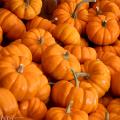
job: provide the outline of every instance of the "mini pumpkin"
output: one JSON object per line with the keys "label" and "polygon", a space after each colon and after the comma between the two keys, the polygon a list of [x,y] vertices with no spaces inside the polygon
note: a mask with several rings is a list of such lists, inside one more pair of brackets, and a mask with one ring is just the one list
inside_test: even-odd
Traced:
{"label": "mini pumpkin", "polygon": [[53,32],[53,36],[58,40],[59,43],[59,41],[64,45],[72,45],[76,44],[80,45],[81,39],[79,34],[77,30],[72,26],[68,24],[61,24],[57,26],[56,27]]}
{"label": "mini pumpkin", "polygon": [[66,50],[57,44],[55,44],[50,46],[43,52],[41,61],[42,63],[42,67],[44,71],[56,80],[63,80],[61,79],[69,80],[73,79],[73,76],[70,70],[70,68],[72,68],[76,71],[74,72],[80,72],[81,68],[80,70],[80,64],[76,57],[71,54]]}
{"label": "mini pumpkin", "polygon": [[29,20],[32,19],[40,13],[42,6],[42,1],[40,0],[9,0],[11,1],[6,1],[7,3],[5,4],[8,4],[4,6],[9,9],[11,10],[9,11],[11,11],[17,16],[21,19]]}
{"label": "mini pumpkin", "polygon": [[47,47],[52,45],[56,43],[54,38],[53,38],[51,34],[43,29],[37,28],[39,29],[35,28],[33,29],[32,29],[23,34],[21,38],[22,39],[22,43],[26,45],[30,50],[32,54],[33,58],[34,61],[39,62],[41,61],[41,55],[42,53]]}
{"label": "mini pumpkin", "polygon": [[54,107],[49,109],[46,115],[46,119],[44,120],[59,120],[57,119],[62,120],[64,119],[65,120],[70,120],[68,119],[75,120],[88,120],[88,116],[85,112],[78,109],[73,109],[72,106],[72,102],[70,102],[65,110],[65,108],[58,107]]}
{"label": "mini pumpkin", "polygon": [[19,109],[22,115],[20,116],[24,117],[29,118],[36,120],[42,120],[44,118],[47,111],[47,108],[45,104],[41,101],[39,100],[41,99],[35,98],[31,98],[33,99],[23,101],[19,103]]}
{"label": "mini pumpkin", "polygon": [[[97,107],[98,103],[98,96],[96,90],[88,83],[84,81],[85,82],[82,82],[78,80],[76,75],[73,69],[72,71],[74,76],[74,80],[71,82],[69,82],[65,80],[60,81],[55,84],[52,89],[52,99],[55,104],[59,106],[66,107],[68,103],[69,103],[71,99],[74,101],[73,106],[73,108],[78,109],[80,109],[88,113],[95,111]],[[88,101],[90,102],[87,102]]]}
{"label": "mini pumpkin", "polygon": [[26,26],[27,30],[29,30],[33,28],[40,28],[45,29],[45,30],[50,32],[51,34],[52,32],[55,28],[57,26],[50,21],[41,17],[37,16],[31,20],[27,22]]}
{"label": "mini pumpkin", "polygon": [[119,35],[120,32],[118,23],[117,22],[114,16],[114,14],[110,13],[106,13],[106,15],[99,15],[94,17],[90,17],[90,18],[86,27],[86,32],[88,36],[88,37],[92,43],[93,42],[94,44],[101,45],[108,45],[114,43],[117,39]]}
{"label": "mini pumpkin", "polygon": [[16,115],[18,111],[18,105],[16,100],[13,94],[8,90],[4,88],[0,88],[0,118],[2,118],[4,116],[14,117]]}
{"label": "mini pumpkin", "polygon": [[101,61],[97,59],[98,60],[93,60],[85,62],[84,65],[84,72],[78,73],[77,73],[79,77],[79,80],[82,81],[86,81],[92,85],[93,87],[94,88],[95,88],[98,94],[99,98],[105,95],[105,93],[109,90],[110,86],[110,82],[111,78],[110,72],[106,65]]}
{"label": "mini pumpkin", "polygon": [[28,100],[34,97],[34,96],[39,97],[39,99],[43,101],[47,101],[50,94],[50,86],[49,86],[47,78],[43,75],[42,71],[33,63],[32,63],[30,59],[24,58],[26,57],[17,56],[9,55],[11,56],[2,57],[0,60],[0,72],[1,76],[0,77],[0,86],[4,88],[8,89],[13,93],[17,100],[17,101]]}
{"label": "mini pumpkin", "polygon": [[66,49],[78,59],[80,63],[83,63],[87,61],[88,60],[95,60],[97,58],[97,54],[94,48],[88,47],[82,47],[79,45],[67,45],[69,46],[65,46],[65,50]]}

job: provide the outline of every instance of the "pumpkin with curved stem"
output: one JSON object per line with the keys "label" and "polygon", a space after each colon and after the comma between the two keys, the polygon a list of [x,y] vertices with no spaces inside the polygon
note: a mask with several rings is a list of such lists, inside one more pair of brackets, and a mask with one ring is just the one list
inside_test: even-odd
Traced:
{"label": "pumpkin with curved stem", "polygon": [[107,118],[106,111],[107,113],[107,111],[105,107],[101,104],[98,104],[98,106],[95,112],[90,113],[89,118],[89,120],[110,120],[105,118]]}
{"label": "pumpkin with curved stem", "polygon": [[105,95],[105,93],[109,90],[110,86],[110,81],[111,79],[110,72],[106,65],[101,61],[97,59],[97,60],[88,61],[84,63],[84,68],[85,72],[77,73],[78,76],[80,81],[85,81],[89,83],[94,87],[92,88],[95,88],[98,94],[99,98]]}
{"label": "pumpkin with curved stem", "polygon": [[[50,32],[51,34],[52,32],[55,28],[57,26],[50,21],[41,17],[37,16],[31,20],[27,22],[26,26],[27,30],[29,30],[33,28],[40,28],[45,29],[45,30]],[[58,18],[55,18],[55,22],[57,19]]]}
{"label": "pumpkin with curved stem", "polygon": [[[31,60],[24,57],[14,56],[11,55],[11,56],[2,57],[0,61],[0,75],[1,73],[0,79],[0,83],[1,87],[7,88],[8,89],[13,93],[17,100],[18,101],[27,100],[33,98],[34,96],[38,96],[40,100],[45,101],[47,101],[50,94],[50,87],[47,79],[40,70],[35,64],[31,62]],[[43,99],[42,97],[43,95]]]}
{"label": "pumpkin with curved stem", "polygon": [[74,79],[72,82],[69,82],[65,80],[60,81],[55,84],[52,89],[52,99],[55,104],[63,107],[67,106],[67,105],[70,101],[72,99],[74,101],[73,108],[78,109],[84,110],[85,112],[89,113],[95,111],[97,107],[98,103],[98,96],[96,90],[88,83],[84,81],[85,82],[80,82],[77,78],[77,77],[73,69],[71,69],[72,73],[73,73]]}
{"label": "pumpkin with curved stem", "polygon": [[13,94],[8,90],[4,88],[0,88],[0,118],[4,116],[14,117],[17,113],[18,111],[18,105],[16,100]]}
{"label": "pumpkin with curved stem", "polygon": [[60,41],[61,42],[65,45],[71,45],[76,44],[80,45],[81,39],[79,34],[77,30],[72,26],[68,24],[59,24],[61,25],[57,25],[53,32],[53,36],[58,40],[58,43]]}
{"label": "pumpkin with curved stem", "polygon": [[88,120],[88,116],[85,112],[78,109],[74,109],[72,108],[72,104],[75,102],[71,101],[70,102],[65,110],[65,108],[58,107],[54,107],[49,109],[46,115],[46,119],[44,120],[59,120],[57,119],[62,120],[64,119],[65,120],[71,119],[72,120]]}
{"label": "pumpkin with curved stem", "polygon": [[63,80],[61,79],[69,80],[73,79],[73,76],[70,70],[70,68],[72,68],[76,71],[74,72],[80,72],[81,68],[80,70],[80,64],[76,57],[71,54],[66,50],[62,48],[62,47],[57,44],[55,44],[50,46],[49,46],[43,53],[41,58],[43,70],[52,77],[56,80]]}
{"label": "pumpkin with curved stem", "polygon": [[81,63],[83,63],[87,61],[88,60],[95,60],[97,58],[97,54],[95,50],[93,49],[95,48],[87,47],[82,47],[79,45],[67,45],[69,46],[65,46],[65,50],[66,49],[77,58],[80,62]]}
{"label": "pumpkin with curved stem", "polygon": [[47,108],[44,103],[37,98],[33,98],[30,100],[23,101],[19,103],[19,109],[23,117],[26,117],[31,118],[35,120],[42,120],[44,118],[47,111]]}
{"label": "pumpkin with curved stem", "polygon": [[6,3],[7,5],[4,6],[9,9],[17,16],[21,19],[29,20],[32,19],[40,13],[42,6],[42,1],[40,0],[11,0]]}
{"label": "pumpkin with curved stem", "polygon": [[2,42],[3,38],[3,31],[1,27],[0,28],[0,44]]}
{"label": "pumpkin with curved stem", "polygon": [[15,40],[20,38],[20,37],[26,30],[26,28],[22,21],[18,19],[15,15],[8,10],[3,8],[0,8],[0,14],[1,12],[0,17],[0,26],[1,26],[3,31],[9,39]]}
{"label": "pumpkin with curved stem", "polygon": [[96,2],[93,7],[94,8],[96,8],[96,6],[99,7],[102,12],[113,12],[118,18],[119,20],[120,16],[120,10],[118,6],[113,2],[112,2],[109,0],[102,0],[97,2]]}
{"label": "pumpkin with curved stem", "polygon": [[34,28],[36,29],[31,29],[22,35],[21,40],[22,38],[22,43],[26,45],[30,50],[32,54],[33,58],[34,61],[39,62],[41,61],[41,55],[42,53],[47,47],[52,45],[56,43],[54,38],[53,38],[51,34],[43,29],[38,28],[40,29]]}
{"label": "pumpkin with curved stem", "polygon": [[27,48],[24,44],[18,43],[14,43],[16,42],[12,43],[11,44],[7,46],[2,48],[0,52],[0,55],[1,57],[6,56],[13,55],[22,56],[27,58],[31,60],[32,62],[32,55],[29,49],[30,48]]}
{"label": "pumpkin with curved stem", "polygon": [[[57,24],[66,23],[70,24],[76,28],[80,33],[83,32],[83,33],[85,32],[86,24],[88,20],[88,10],[85,8],[83,3],[85,2],[84,0],[83,1],[78,3],[76,2],[68,2],[60,3],[62,4],[58,5],[57,9],[53,12],[53,17],[57,17],[58,19],[56,22]],[[88,1],[89,3],[89,0]]]}
{"label": "pumpkin with curved stem", "polygon": [[[90,18],[86,27],[86,32],[88,36],[88,37],[92,43],[93,42],[94,44],[101,45],[108,45],[114,43],[117,39],[119,35],[120,31],[119,26],[114,16],[114,14],[110,13],[106,13],[106,15],[99,15],[94,17],[90,17]],[[112,24],[112,28],[111,26]]]}

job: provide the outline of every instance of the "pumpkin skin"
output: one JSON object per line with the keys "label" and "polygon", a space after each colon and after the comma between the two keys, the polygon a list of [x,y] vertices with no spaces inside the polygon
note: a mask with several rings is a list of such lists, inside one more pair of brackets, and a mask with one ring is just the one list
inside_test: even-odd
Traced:
{"label": "pumpkin skin", "polygon": [[0,8],[0,14],[1,12],[0,17],[0,26],[1,26],[3,31],[9,39],[14,40],[19,39],[22,34],[26,31],[26,28],[23,22],[20,20],[12,13],[8,10],[3,8]]}
{"label": "pumpkin skin", "polygon": [[66,108],[57,107],[53,107],[49,109],[46,115],[46,116],[45,120],[59,120],[57,119],[62,120],[64,120],[62,119],[67,120],[88,120],[88,116],[85,112],[78,109],[73,109],[71,104],[68,104],[67,108],[65,109]]}
{"label": "pumpkin skin", "polygon": [[88,60],[95,60],[97,58],[97,54],[95,50],[93,49],[95,48],[87,47],[82,47],[78,45],[67,45],[69,46],[65,46],[66,51],[67,50],[72,54],[78,59],[80,63],[83,63],[87,61]]}
{"label": "pumpkin skin", "polygon": [[36,29],[31,29],[22,35],[21,40],[22,38],[22,43],[26,45],[30,50],[32,54],[33,58],[33,61],[38,62],[42,61],[41,60],[41,55],[42,53],[47,47],[52,45],[56,43],[54,38],[53,38],[51,34],[43,29],[38,28],[40,29],[34,28]]}
{"label": "pumpkin skin", "polygon": [[3,38],[3,31],[1,27],[0,28],[0,44],[2,42]]}
{"label": "pumpkin skin", "polygon": [[86,27],[86,32],[90,41],[97,45],[108,45],[114,43],[117,39],[119,35],[120,32],[118,23],[117,22],[114,16],[114,14],[110,13],[105,14],[107,15],[99,15],[94,17],[90,17],[90,18]]}
{"label": "pumpkin skin", "polygon": [[78,31],[78,32],[83,33],[85,32],[86,24],[88,20],[88,10],[83,6],[85,5],[81,5],[81,7],[79,7],[76,11],[75,13],[74,11],[77,6],[77,2],[65,2],[60,4],[59,4],[57,8],[53,13],[53,17],[55,18],[59,18],[58,19],[56,22],[56,24],[61,24],[66,23],[70,24],[75,27]]}
{"label": "pumpkin skin", "polygon": [[88,47],[89,45],[86,39],[82,38],[81,39],[81,46],[85,46]]}
{"label": "pumpkin skin", "polygon": [[56,80],[63,80],[61,79],[69,80],[73,79],[73,76],[70,70],[72,67],[75,71],[76,72],[80,72],[81,68],[80,70],[80,66],[79,62],[76,57],[71,54],[67,51],[57,44],[56,44],[49,46],[43,53],[41,59],[42,57],[41,61],[43,70],[52,77]]}
{"label": "pumpkin skin", "polygon": [[50,87],[47,79],[40,70],[35,64],[31,62],[31,60],[24,57],[14,56],[11,55],[11,56],[2,57],[0,60],[0,75],[1,73],[0,80],[0,86],[8,89],[13,93],[17,100],[18,101],[27,100],[33,98],[34,96],[38,96],[40,100],[45,101],[47,101],[50,93]]}
{"label": "pumpkin skin", "polygon": [[8,90],[4,88],[0,88],[0,117],[6,116],[13,117],[17,114],[18,110],[18,105],[16,100],[13,94]]}
{"label": "pumpkin skin", "polygon": [[45,30],[50,32],[51,34],[52,32],[55,28],[57,26],[50,21],[41,17],[37,16],[31,20],[27,22],[26,26],[27,30],[29,30],[33,28],[40,28],[45,29]]}
{"label": "pumpkin skin", "polygon": [[113,2],[112,2],[109,0],[103,0],[96,2],[96,4],[94,4],[93,8],[97,8],[95,7],[98,6],[102,12],[113,12],[118,18],[119,20],[120,16],[120,10],[118,6]]}
{"label": "pumpkin skin", "polygon": [[120,115],[114,113],[110,113],[110,120],[120,120]]}
{"label": "pumpkin skin", "polygon": [[33,98],[30,100],[23,101],[19,103],[19,109],[23,117],[31,118],[35,120],[42,120],[44,117],[47,111],[47,108],[45,104],[37,98]]}
{"label": "pumpkin skin", "polygon": [[72,45],[76,44],[80,45],[80,43],[81,39],[79,34],[77,30],[72,26],[68,24],[61,24],[57,26],[56,27],[53,32],[53,36],[64,45]]}
{"label": "pumpkin skin", "polygon": [[91,113],[89,116],[89,120],[107,120],[105,118],[105,114],[107,110],[106,109],[102,104],[98,104],[98,106],[95,112]]}
{"label": "pumpkin skin", "polygon": [[72,106],[76,109],[80,109],[88,113],[95,111],[97,107],[98,103],[98,96],[96,90],[88,83],[84,81],[85,82],[79,82],[79,80],[78,80],[76,75],[74,74],[76,73],[73,74],[75,78],[71,82],[64,80],[58,82],[53,86],[52,91],[52,99],[55,104],[59,106],[66,107],[71,100],[75,101],[74,102]]}
{"label": "pumpkin skin", "polygon": [[17,16],[21,19],[29,20],[32,19],[40,13],[42,6],[42,1],[40,0],[12,0],[8,1],[6,6],[5,7],[9,9],[11,10],[9,11],[11,11]]}
{"label": "pumpkin skin", "polygon": [[13,55],[22,56],[27,58],[31,60],[32,62],[32,55],[29,49],[30,48],[27,48],[24,44],[18,43],[11,43],[11,44],[7,46],[2,48],[0,52],[0,55],[1,57],[6,56]]}
{"label": "pumpkin skin", "polygon": [[118,0],[109,0],[111,1],[118,5],[119,9],[120,7],[120,1]]}
{"label": "pumpkin skin", "polygon": [[105,95],[105,93],[109,90],[110,86],[110,81],[111,79],[110,72],[106,65],[101,61],[97,59],[97,60],[88,61],[84,63],[84,68],[85,72],[78,73],[79,79],[81,81],[86,81],[90,83],[93,87],[94,88],[95,88],[98,94],[98,96],[99,98]]}

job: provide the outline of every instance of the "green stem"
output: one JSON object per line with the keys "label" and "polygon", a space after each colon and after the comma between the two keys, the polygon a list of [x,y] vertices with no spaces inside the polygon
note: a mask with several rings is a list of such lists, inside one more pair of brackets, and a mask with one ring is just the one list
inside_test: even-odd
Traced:
{"label": "green stem", "polygon": [[79,87],[80,81],[79,81],[75,72],[74,69],[71,68],[71,71],[73,74],[75,82],[75,86],[78,87]]}
{"label": "green stem", "polygon": [[73,104],[73,101],[71,100],[66,109],[66,113],[69,114],[71,113],[71,108]]}
{"label": "green stem", "polygon": [[18,73],[23,73],[24,71],[24,65],[22,64],[20,64],[17,70]]}

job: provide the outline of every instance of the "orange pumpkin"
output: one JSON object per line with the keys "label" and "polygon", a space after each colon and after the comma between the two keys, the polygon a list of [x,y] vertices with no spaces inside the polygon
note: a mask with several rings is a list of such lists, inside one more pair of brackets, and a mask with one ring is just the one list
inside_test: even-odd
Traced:
{"label": "orange pumpkin", "polygon": [[120,7],[120,1],[118,0],[109,0],[111,1],[118,5],[119,9]]}
{"label": "orange pumpkin", "polygon": [[109,0],[103,0],[96,2],[96,4],[94,4],[93,8],[99,7],[102,12],[113,12],[118,18],[119,20],[120,16],[120,10],[118,6],[113,2],[112,2]]}
{"label": "orange pumpkin", "polygon": [[0,118],[4,116],[14,117],[17,113],[18,111],[18,105],[16,100],[14,96],[9,90],[2,88],[0,88]]}
{"label": "orange pumpkin", "polygon": [[25,19],[28,20],[32,19],[40,13],[42,6],[42,1],[40,0],[8,0],[10,1],[6,1],[6,3],[5,7],[9,9],[11,10],[9,11],[11,11],[17,16],[21,19]]}
{"label": "orange pumpkin", "polygon": [[19,39],[22,34],[26,31],[26,28],[22,21],[18,19],[15,15],[6,9],[2,8],[0,8],[0,14],[1,12],[0,17],[0,26],[1,26],[3,31],[9,39],[14,40]]}
{"label": "orange pumpkin", "polygon": [[88,20],[88,10],[84,7],[83,2],[77,3],[78,2],[73,2],[69,1],[71,2],[64,2],[58,5],[57,9],[53,12],[53,16],[54,18],[58,18],[59,19],[55,22],[58,24],[66,23],[70,24],[76,28],[80,33],[83,32],[83,33],[85,32],[86,24]]}
{"label": "orange pumpkin", "polygon": [[27,30],[29,30],[33,28],[40,28],[45,29],[45,30],[50,32],[51,34],[52,32],[55,28],[57,26],[50,21],[41,17],[37,16],[31,20],[27,22],[26,26]]}
{"label": "orange pumpkin", "polygon": [[0,56],[3,57],[4,56],[13,55],[22,56],[27,58],[31,60],[32,62],[32,55],[30,51],[25,45],[20,43],[14,43],[16,42],[12,43],[11,44],[7,46],[2,48],[0,52]]}
{"label": "orange pumpkin", "polygon": [[53,36],[58,40],[58,43],[60,41],[63,45],[67,45],[78,44],[80,45],[81,39],[79,34],[77,30],[72,26],[68,24],[61,24],[57,26],[56,27],[53,32]]}
{"label": "orange pumpkin", "polygon": [[110,86],[110,82],[111,78],[109,69],[107,67],[102,61],[98,60],[91,60],[93,61],[88,61],[84,63],[84,70],[86,71],[79,73],[77,73],[79,77],[79,80],[82,81],[86,81],[92,85],[93,87],[94,88],[95,88],[98,94],[99,98],[105,95],[105,93],[109,90]]}
{"label": "orange pumpkin", "polygon": [[101,45],[108,45],[114,43],[117,39],[120,33],[119,25],[118,24],[114,16],[114,14],[113,14],[109,12],[110,13],[106,13],[106,15],[99,15],[94,17],[90,17],[90,18],[86,27],[86,32],[88,36],[88,37],[92,43],[93,42],[94,44]]}
{"label": "orange pumpkin", "polygon": [[36,29],[32,29],[23,34],[21,38],[22,38],[22,43],[26,45],[30,50],[32,54],[33,58],[34,61],[39,62],[41,61],[41,55],[42,53],[47,47],[52,45],[55,44],[55,40],[50,33],[44,30],[45,29],[42,29],[38,28],[40,29],[34,28]]}
{"label": "orange pumpkin", "polygon": [[50,87],[47,79],[40,70],[35,64],[31,62],[31,60],[24,57],[16,56],[12,56],[12,55],[10,56],[2,57],[0,60],[0,86],[8,89],[13,93],[17,100],[18,101],[27,100],[33,98],[34,96],[38,96],[40,100],[45,101],[47,101],[50,93]]}
{"label": "orange pumpkin", "polygon": [[70,70],[70,68],[72,68],[76,71],[74,72],[80,72],[80,66],[79,62],[76,57],[71,54],[67,51],[57,44],[55,44],[50,46],[43,52],[41,62],[42,60],[42,66],[44,71],[48,74],[54,78],[56,79],[54,80],[63,80],[61,79],[69,80],[73,79],[73,76]]}
{"label": "orange pumpkin", "polygon": [[1,27],[0,28],[0,44],[2,42],[3,38],[3,31]]}
{"label": "orange pumpkin", "polygon": [[19,103],[19,109],[21,113],[21,116],[34,119],[35,120],[42,120],[44,118],[47,111],[47,108],[45,104],[37,98],[33,98],[30,100],[23,101]]}
{"label": "orange pumpkin", "polygon": [[73,110],[72,105],[74,103],[70,102],[67,107],[65,110],[65,108],[57,107],[53,107],[49,109],[46,115],[46,119],[44,120],[59,120],[57,119],[62,120],[64,119],[65,120],[70,120],[68,119],[73,120],[88,120],[88,116],[85,112],[78,109],[74,109]]}
{"label": "orange pumpkin", "polygon": [[73,79],[72,83],[65,80],[60,81],[55,84],[52,89],[52,99],[55,104],[59,106],[65,107],[69,103],[71,99],[74,101],[73,106],[73,108],[78,109],[80,109],[88,113],[95,111],[97,107],[98,103],[98,96],[96,90],[88,83],[84,81],[85,82],[79,82],[79,80],[77,78],[76,73],[75,75],[74,70],[72,70],[74,78],[74,81]]}
{"label": "orange pumpkin", "polygon": [[87,61],[88,60],[95,60],[97,58],[97,54],[95,50],[93,49],[95,48],[87,47],[82,47],[78,45],[67,45],[69,46],[65,46],[65,50],[66,49],[77,58],[80,62],[81,63],[83,63]]}

